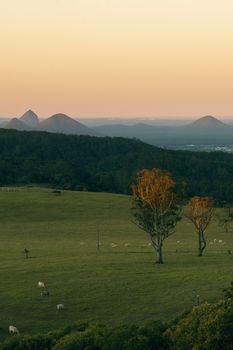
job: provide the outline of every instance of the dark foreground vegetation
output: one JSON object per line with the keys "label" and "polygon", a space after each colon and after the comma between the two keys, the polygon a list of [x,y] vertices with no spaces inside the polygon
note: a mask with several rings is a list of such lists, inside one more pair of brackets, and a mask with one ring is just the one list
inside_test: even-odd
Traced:
{"label": "dark foreground vegetation", "polygon": [[137,140],[121,138],[112,138],[108,137],[100,138],[85,136],[70,136],[59,134],[52,134],[44,132],[21,132],[14,130],[8,130],[0,129],[0,185],[21,184],[19,185],[41,184],[76,190],[85,190],[99,192],[129,193],[132,181],[138,171],[145,168],[161,168],[172,173],[176,182],[185,182],[187,186],[186,196],[190,198],[194,195],[214,197],[217,204],[233,201],[233,155],[219,152],[213,153],[201,153],[165,150],[149,145]]}
{"label": "dark foreground vegetation", "polygon": [[192,311],[185,314],[168,324],[163,323],[159,321],[150,321],[141,326],[131,325],[114,327],[103,325],[91,325],[87,323],[82,323],[74,325],[45,334],[32,335],[13,335],[5,340],[0,346],[0,350],[179,350],[187,350],[191,349],[202,350],[229,350],[233,349],[233,282],[230,288],[226,289],[224,298],[217,303],[213,304],[204,304],[194,307]]}

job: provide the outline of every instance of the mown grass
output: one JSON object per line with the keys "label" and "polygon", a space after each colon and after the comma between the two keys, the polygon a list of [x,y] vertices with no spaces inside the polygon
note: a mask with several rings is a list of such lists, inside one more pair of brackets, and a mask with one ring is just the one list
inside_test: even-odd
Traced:
{"label": "mown grass", "polygon": [[[161,266],[155,265],[154,252],[145,233],[137,228],[132,222],[130,211],[130,198],[122,195],[63,191],[61,196],[54,195],[50,189],[35,189],[22,189],[15,192],[0,191],[0,299],[1,303],[0,322],[0,335],[4,337],[10,324],[15,325],[23,333],[33,333],[51,330],[76,321],[89,321],[115,324],[124,323],[138,323],[154,318],[170,319],[190,308],[196,303],[198,299],[211,302],[221,297],[222,289],[228,285],[232,279],[232,268],[233,256],[227,253],[228,248],[233,250],[233,233],[225,233],[216,223],[212,224],[207,233],[208,242],[214,239],[226,241],[226,246],[219,243],[208,245],[204,257],[197,257],[197,237],[191,224],[184,220],[177,226],[177,232],[165,242],[164,253],[165,264]],[[36,283],[40,280],[45,283],[51,294],[48,298],[42,297]],[[98,229],[100,233],[101,242],[100,251],[96,248]],[[65,303],[65,309],[59,312],[55,309],[58,303]],[[30,249],[30,258],[26,260],[23,253],[24,248]],[[117,247],[112,247],[113,242]]]}

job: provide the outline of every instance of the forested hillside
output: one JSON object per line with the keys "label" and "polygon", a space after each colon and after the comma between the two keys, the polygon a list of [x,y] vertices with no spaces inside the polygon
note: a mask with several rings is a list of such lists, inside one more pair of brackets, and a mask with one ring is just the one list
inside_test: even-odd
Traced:
{"label": "forested hillside", "polygon": [[44,184],[63,188],[94,191],[101,191],[121,193],[129,193],[132,179],[139,169],[157,167],[169,170],[178,182],[183,181],[187,182],[187,196],[196,195],[211,195],[219,202],[226,201],[233,201],[233,155],[222,153],[201,153],[165,150],[149,145],[137,140],[105,137],[101,138],[85,136],[71,136],[41,132],[31,132],[0,129],[0,185]]}

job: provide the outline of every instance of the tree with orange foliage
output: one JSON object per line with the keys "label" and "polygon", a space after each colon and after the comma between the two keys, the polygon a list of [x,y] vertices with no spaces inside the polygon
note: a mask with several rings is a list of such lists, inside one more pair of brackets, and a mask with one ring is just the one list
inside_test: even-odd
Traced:
{"label": "tree with orange foliage", "polygon": [[208,197],[202,197],[194,196],[190,201],[188,204],[187,209],[187,213],[186,217],[193,223],[198,234],[198,256],[202,256],[205,248],[206,248],[205,232],[212,218],[214,209],[214,202],[212,198]]}
{"label": "tree with orange foliage", "polygon": [[174,192],[175,184],[171,176],[168,172],[155,168],[151,170],[145,169],[138,173],[137,181],[132,187],[133,214],[135,219],[135,223],[142,229],[147,232],[150,238],[152,245],[156,251],[157,255],[156,263],[161,264],[163,263],[163,256],[162,251],[164,240],[170,236],[174,231],[177,223],[180,219],[180,208],[177,204],[177,198]]}

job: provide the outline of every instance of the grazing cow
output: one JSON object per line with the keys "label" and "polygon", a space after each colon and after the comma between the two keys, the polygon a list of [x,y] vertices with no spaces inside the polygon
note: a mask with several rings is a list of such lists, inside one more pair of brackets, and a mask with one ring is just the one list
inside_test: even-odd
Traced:
{"label": "grazing cow", "polygon": [[117,247],[117,244],[113,243],[111,243],[111,247],[113,248]]}
{"label": "grazing cow", "polygon": [[41,288],[45,288],[45,284],[41,281],[38,282],[38,287]]}
{"label": "grazing cow", "polygon": [[9,328],[9,333],[14,333],[19,334],[19,330],[14,326],[10,325]]}
{"label": "grazing cow", "polygon": [[217,242],[221,243],[224,241],[220,240]]}
{"label": "grazing cow", "polygon": [[45,297],[50,296],[50,292],[45,290],[43,291],[39,294],[43,297]]}
{"label": "grazing cow", "polygon": [[54,190],[51,192],[55,195],[61,195],[62,192],[59,190]]}
{"label": "grazing cow", "polygon": [[125,243],[124,245],[125,247],[129,247],[131,245],[129,243]]}
{"label": "grazing cow", "polygon": [[58,304],[57,306],[57,310],[61,310],[64,309],[64,304]]}

